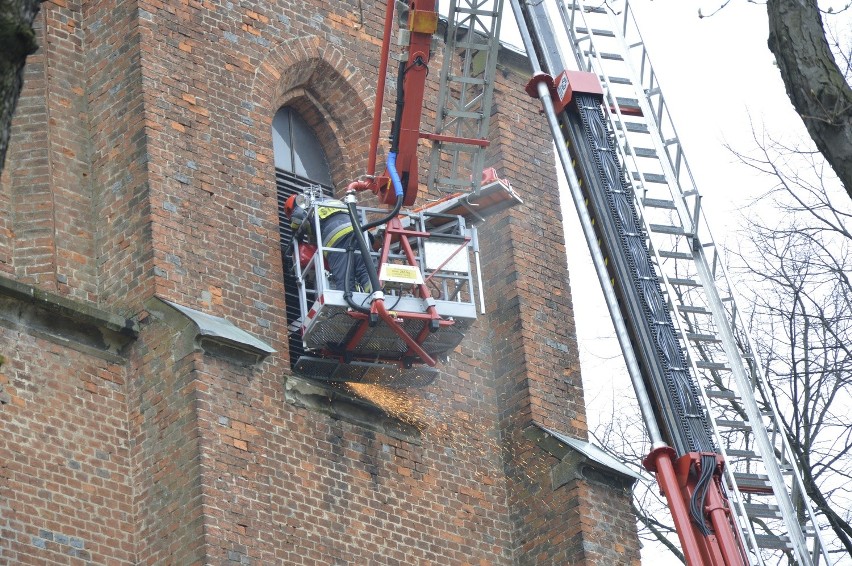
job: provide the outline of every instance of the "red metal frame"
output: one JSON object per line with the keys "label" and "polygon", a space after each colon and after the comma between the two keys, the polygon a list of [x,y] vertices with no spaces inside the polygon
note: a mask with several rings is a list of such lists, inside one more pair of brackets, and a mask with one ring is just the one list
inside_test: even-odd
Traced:
{"label": "red metal frame", "polygon": [[705,536],[693,522],[688,509],[688,502],[694,492],[701,465],[702,453],[689,453],[676,460],[674,450],[669,446],[653,449],[643,462],[646,469],[656,474],[659,486],[668,503],[687,563],[691,566],[747,566],[748,564],[738,530],[736,528],[722,488],[721,478],[725,463],[721,455],[713,454],[715,465],[712,481],[707,490],[704,513],[712,527],[712,533]]}
{"label": "red metal frame", "polygon": [[[436,0],[410,0],[409,5],[409,38],[408,55],[403,83],[404,97],[404,105],[399,127],[398,151],[396,162],[400,177],[406,183],[404,205],[411,206],[417,199],[419,188],[417,150],[420,134],[420,125],[424,100],[425,85],[430,59],[432,36],[437,30],[437,18]],[[395,204],[396,196],[390,192],[387,204]]]}
{"label": "red metal frame", "polygon": [[[400,120],[396,166],[399,176],[403,179],[405,196],[403,204],[409,207],[416,202],[419,190],[418,143],[421,138],[434,142],[455,143],[487,147],[490,142],[485,139],[459,137],[419,131],[425,94],[425,82],[429,71],[432,37],[437,30],[438,16],[435,0],[409,0],[409,18],[408,25],[409,37],[408,54],[403,82],[403,110]],[[353,182],[348,188],[360,191],[369,190],[375,193],[382,204],[395,205],[397,197],[394,190],[389,186],[387,177],[375,178],[376,159],[381,124],[395,2],[388,2],[379,67],[379,73],[370,142],[366,179]]]}
{"label": "red metal frame", "polygon": [[[388,1],[387,5],[382,46],[380,58],[376,96],[374,108],[374,114],[371,132],[370,145],[368,158],[367,175],[372,177],[375,173],[376,159],[381,122],[384,94],[388,63],[391,36],[393,25],[393,19],[395,2]],[[362,190],[370,188],[368,186],[358,190]]]}
{"label": "red metal frame", "polygon": [[490,141],[485,139],[460,137],[434,133],[429,133],[421,132],[419,137],[432,141],[436,141],[448,143],[454,143],[470,145],[476,145],[480,147],[488,147]]}
{"label": "red metal frame", "polygon": [[[434,368],[437,362],[422,346],[430,333],[439,328],[453,325],[455,321],[442,319],[434,305],[428,305],[425,313],[388,311],[383,298],[378,298],[372,301],[369,314],[350,310],[349,315],[361,321],[344,348],[348,352],[353,352],[368,330],[375,315],[398,335],[409,346],[402,360],[381,360],[385,362],[394,362],[402,365],[410,363],[422,363]],[[417,266],[417,260],[408,238],[428,238],[431,234],[427,232],[404,229],[399,218],[393,218],[387,223],[379,265],[387,263],[391,244],[398,243],[408,261],[408,265]],[[416,337],[409,335],[402,326],[402,320],[421,320],[424,324]],[[415,295],[425,298],[432,296],[425,281],[415,286]]]}

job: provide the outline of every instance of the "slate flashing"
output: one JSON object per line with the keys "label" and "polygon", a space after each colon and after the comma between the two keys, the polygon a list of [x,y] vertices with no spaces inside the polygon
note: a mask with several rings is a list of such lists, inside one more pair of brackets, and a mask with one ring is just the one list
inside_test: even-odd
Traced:
{"label": "slate flashing", "polygon": [[641,476],[598,447],[586,441],[567,436],[534,423],[524,429],[524,436],[533,441],[544,450],[560,461],[551,470],[552,487],[555,490],[573,480],[586,480],[617,485],[629,489]]}
{"label": "slate flashing", "polygon": [[179,332],[179,336],[176,342],[176,357],[180,358],[192,351],[198,351],[228,360],[239,365],[250,366],[258,364],[275,351],[271,346],[249,333],[241,329],[226,319],[206,313],[154,296],[146,301],[145,306],[151,315]]}

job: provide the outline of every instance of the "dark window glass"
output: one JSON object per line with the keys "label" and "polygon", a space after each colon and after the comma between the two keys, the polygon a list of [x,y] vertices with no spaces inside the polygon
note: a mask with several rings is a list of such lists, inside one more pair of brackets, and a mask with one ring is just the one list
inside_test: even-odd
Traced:
{"label": "dark window glass", "polygon": [[285,106],[278,110],[273,120],[272,129],[273,146],[276,167],[324,185],[332,185],[329,165],[321,146],[312,129],[299,114],[290,108]]}

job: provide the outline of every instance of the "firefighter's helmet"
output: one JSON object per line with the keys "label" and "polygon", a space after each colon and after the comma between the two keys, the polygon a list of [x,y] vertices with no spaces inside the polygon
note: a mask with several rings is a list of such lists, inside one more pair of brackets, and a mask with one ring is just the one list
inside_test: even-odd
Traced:
{"label": "firefighter's helmet", "polygon": [[294,194],[289,197],[285,203],[284,211],[286,216],[291,222],[291,228],[295,230],[300,226],[306,217],[306,211],[303,205],[303,198],[297,198],[301,195],[296,195]]}

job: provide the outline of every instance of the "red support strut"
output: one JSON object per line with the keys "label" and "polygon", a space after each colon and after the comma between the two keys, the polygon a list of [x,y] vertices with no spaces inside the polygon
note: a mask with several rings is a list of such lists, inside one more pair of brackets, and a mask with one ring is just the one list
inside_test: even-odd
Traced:
{"label": "red support strut", "polygon": [[[404,341],[408,348],[400,363],[422,363],[434,368],[438,361],[422,347],[430,333],[436,331],[440,328],[453,325],[455,321],[442,319],[434,304],[428,305],[424,312],[407,312],[399,313],[388,311],[383,298],[376,298],[371,302],[370,314],[352,311],[348,315],[361,320],[359,325],[349,339],[346,346],[347,351],[353,351],[364,337],[369,327],[371,315],[376,316]],[[379,263],[381,265],[387,263],[389,251],[393,243],[397,241],[408,262],[409,266],[418,266],[417,259],[409,241],[409,237],[429,237],[430,233],[405,229],[398,218],[392,218],[387,224],[384,237],[383,249]],[[405,320],[415,320],[422,321],[422,326],[416,335],[410,335],[401,323]],[[415,295],[426,298],[431,296],[425,281],[416,285]]]}
{"label": "red support strut", "polygon": [[[403,83],[404,105],[399,127],[398,152],[396,162],[400,177],[406,183],[404,205],[411,206],[417,199],[419,186],[418,173],[417,152],[420,135],[420,123],[424,101],[425,83],[429,70],[428,65],[430,61],[432,36],[437,31],[438,17],[435,0],[410,0],[409,5],[409,19],[408,26],[410,35],[407,62],[405,66]],[[394,204],[397,196],[391,191],[387,191],[379,196],[387,204]]]}
{"label": "red support strut", "polygon": [[713,476],[706,495],[704,513],[712,529],[708,535],[703,534],[693,520],[688,510],[688,502],[695,490],[701,464],[701,453],[689,453],[676,460],[674,450],[667,446],[653,449],[643,462],[646,469],[656,474],[660,488],[668,503],[688,566],[745,566],[749,564],[745,556],[739,534],[732,520],[726,497],[722,491],[721,476],[724,464],[721,455],[713,454],[715,465]]}

